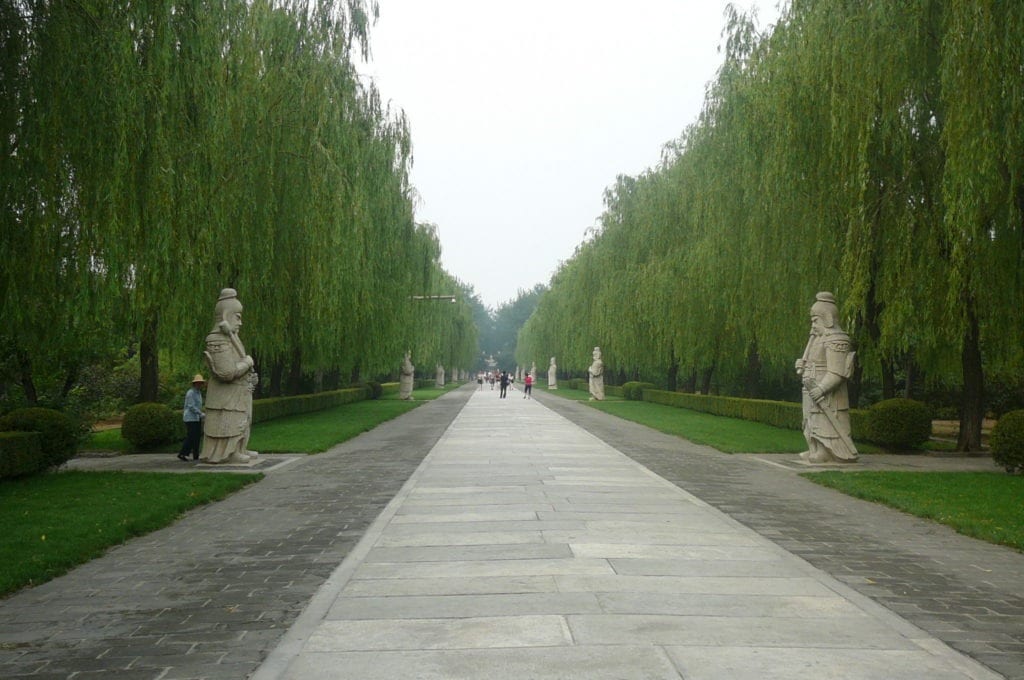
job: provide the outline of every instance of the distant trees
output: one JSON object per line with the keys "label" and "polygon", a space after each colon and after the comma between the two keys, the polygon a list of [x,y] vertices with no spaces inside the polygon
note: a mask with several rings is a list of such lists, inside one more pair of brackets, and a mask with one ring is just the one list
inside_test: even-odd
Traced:
{"label": "distant trees", "polygon": [[376,3],[365,0],[326,2],[159,0],[60,3],[37,0],[0,0],[0,262],[0,310],[6,374],[30,390],[33,376],[58,366],[67,378],[96,354],[136,343],[141,356],[142,399],[154,399],[160,355],[196,362],[219,289],[236,287],[246,308],[245,340],[260,363],[267,391],[287,391],[313,372],[346,378],[391,372],[407,347],[449,365],[467,365],[476,358],[475,328],[464,300],[442,311],[414,305],[410,295],[452,291],[455,281],[440,267],[438,242],[430,226],[414,224],[409,178],[411,142],[405,117],[386,108],[374,87],[356,75],[353,54],[366,53]]}
{"label": "distant trees", "polygon": [[792,384],[792,362],[804,344],[809,306],[818,290],[834,291],[857,343],[864,379],[880,382],[883,397],[893,396],[899,381],[907,390],[922,383],[952,385],[961,395],[960,450],[979,449],[987,377],[1020,374],[1024,348],[1024,154],[1024,76],[1020,32],[1024,27],[1024,7],[1017,3],[977,3],[970,0],[918,0],[900,3],[851,3],[844,0],[805,0],[791,2],[770,34],[759,33],[748,17],[731,12],[723,63],[698,120],[667,148],[659,166],[637,177],[621,177],[607,193],[601,231],[560,268],[521,335],[519,352],[558,357],[560,368],[584,371],[592,344],[600,344],[608,366],[669,385],[707,391],[715,380],[742,392],[753,374],[762,383]]}

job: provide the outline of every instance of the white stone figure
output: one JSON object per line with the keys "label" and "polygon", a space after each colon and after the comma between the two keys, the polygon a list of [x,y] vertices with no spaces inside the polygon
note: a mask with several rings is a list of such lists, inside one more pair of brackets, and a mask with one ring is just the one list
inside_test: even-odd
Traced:
{"label": "white stone figure", "polygon": [[600,347],[595,347],[593,351],[593,362],[588,369],[589,379],[589,391],[591,396],[590,400],[604,400],[605,396],[603,371],[604,369]]}
{"label": "white stone figure", "polygon": [[445,385],[445,370],[442,364],[438,364],[436,368],[435,383],[435,387],[439,388],[443,388]]}
{"label": "white stone figure", "polygon": [[531,376],[536,380],[537,372],[536,362],[535,361],[531,363],[531,368],[529,372]]}
{"label": "white stone figure", "polygon": [[803,460],[810,463],[845,463],[857,461],[858,455],[851,434],[847,381],[852,374],[855,358],[849,337],[839,325],[837,304],[830,292],[819,292],[810,310],[811,330],[809,339],[803,355],[795,364],[797,374],[802,378],[803,431],[808,444],[808,450],[800,455]]}
{"label": "white stone figure", "polygon": [[555,357],[551,357],[548,372],[547,387],[549,390],[553,390],[557,389],[557,367],[555,361]]}
{"label": "white stone figure", "polygon": [[411,361],[411,351],[407,351],[404,356],[403,362],[400,371],[400,381],[399,397],[403,400],[413,400],[413,395],[415,368]]}
{"label": "white stone figure", "polygon": [[252,395],[258,382],[252,357],[246,353],[238,334],[242,324],[243,307],[234,289],[226,288],[220,292],[214,311],[214,327],[206,337],[204,356],[212,375],[208,385],[203,444],[199,461],[210,464],[233,463],[251,463],[259,454],[247,450],[252,418]]}

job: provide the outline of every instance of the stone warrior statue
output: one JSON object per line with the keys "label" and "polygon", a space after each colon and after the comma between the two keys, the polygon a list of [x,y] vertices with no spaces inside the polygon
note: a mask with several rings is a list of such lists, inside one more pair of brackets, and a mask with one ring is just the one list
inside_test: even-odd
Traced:
{"label": "stone warrior statue", "polygon": [[201,462],[214,464],[225,463],[248,463],[259,454],[247,450],[252,418],[252,396],[258,381],[252,357],[246,353],[238,334],[242,324],[243,307],[234,289],[225,288],[220,293],[214,312],[214,326],[206,338],[204,355],[212,375],[208,388]]}
{"label": "stone warrior statue", "polygon": [[400,386],[399,397],[403,400],[413,400],[412,396],[414,385],[414,378],[415,368],[411,361],[411,351],[407,351],[404,356],[403,362],[400,371]]}
{"label": "stone warrior statue", "polygon": [[588,369],[589,379],[589,391],[591,396],[590,400],[604,400],[605,397],[602,354],[599,347],[595,347],[593,351],[593,362]]}
{"label": "stone warrior statue", "polygon": [[547,386],[549,390],[553,390],[557,389],[557,367],[555,361],[555,357],[551,357],[548,372]]}
{"label": "stone warrior statue", "polygon": [[796,373],[802,377],[803,430],[809,449],[800,455],[806,462],[815,463],[854,462],[859,458],[851,435],[847,381],[852,374],[855,358],[849,337],[839,326],[837,305],[832,293],[820,292],[810,310],[811,328],[809,341],[802,357],[796,361]]}

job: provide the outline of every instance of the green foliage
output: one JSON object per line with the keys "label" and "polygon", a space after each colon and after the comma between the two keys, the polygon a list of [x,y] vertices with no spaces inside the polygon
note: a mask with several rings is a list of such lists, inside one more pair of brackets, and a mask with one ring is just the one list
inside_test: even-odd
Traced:
{"label": "green foliage", "polygon": [[1005,414],[1001,417],[993,428],[989,438],[989,444],[993,459],[996,464],[1004,467],[1006,471],[1011,473],[1024,471],[1024,410],[1016,410]]}
{"label": "green foliage", "polygon": [[42,454],[40,432],[0,432],[0,479],[10,478],[33,474],[45,470],[45,459]]}
{"label": "green foliage", "polygon": [[905,451],[909,449],[915,449],[929,440],[932,430],[932,413],[928,406],[921,402],[908,399],[896,398],[879,402],[871,406],[869,410],[866,438],[892,451]]}
{"label": "green foliage", "polygon": [[17,409],[0,418],[0,432],[15,431],[36,432],[40,433],[40,446],[42,457],[39,468],[43,469],[60,466],[75,456],[79,441],[79,427],[76,422],[61,412],[45,408],[36,407]]}
{"label": "green foliage", "polygon": [[260,479],[261,475],[196,473],[192,474],[160,473],[88,472],[72,471],[11,480],[0,481],[0,538],[0,597],[26,586],[37,585],[61,575],[77,565],[101,555],[110,547],[168,525],[190,508],[219,499]]}
{"label": "green foliage", "polygon": [[656,385],[648,382],[631,381],[625,383],[622,387],[623,396],[626,400],[639,401],[643,401],[643,393],[645,389],[656,389]]}
{"label": "green foliage", "polygon": [[[840,320],[855,342],[865,382],[890,379],[896,366],[914,365],[915,377],[929,382],[968,383],[959,393],[972,449],[979,445],[982,383],[996,373],[1021,375],[1024,319],[1024,277],[1020,276],[1024,136],[1006,133],[1024,127],[1024,77],[1019,36],[1024,29],[1024,4],[971,2],[873,3],[818,0],[787,5],[771,32],[761,32],[750,17],[729,10],[723,62],[708,90],[700,117],[666,148],[659,165],[635,177],[621,176],[607,189],[600,224],[560,267],[519,336],[519,356],[557,356],[561,370],[582,374],[593,345],[601,345],[605,362],[628,375],[658,380],[668,375],[726,394],[741,394],[750,386],[792,382],[793,364],[806,340],[807,310],[817,291],[832,290],[841,303]],[[1014,406],[1011,399],[995,398],[989,404],[996,413]],[[994,397],[1010,397],[1013,391],[998,390]]]}
{"label": "green foliage", "polygon": [[130,407],[125,414],[120,435],[130,442],[135,450],[140,451],[152,450],[182,437],[184,432],[180,413],[174,411],[164,404],[152,402],[146,402]]}
{"label": "green foliage", "polygon": [[812,481],[866,500],[882,503],[908,513],[944,524],[965,535],[1024,551],[1024,517],[1020,511],[1020,500],[1024,492],[1024,477],[1003,475],[998,473],[952,472],[883,472],[879,471],[841,472],[830,471],[801,475]]}

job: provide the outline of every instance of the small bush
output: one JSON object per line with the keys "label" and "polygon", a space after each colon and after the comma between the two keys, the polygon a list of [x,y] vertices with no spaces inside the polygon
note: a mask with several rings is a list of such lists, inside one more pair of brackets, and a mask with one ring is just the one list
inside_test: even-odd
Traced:
{"label": "small bush", "polygon": [[625,383],[622,387],[623,395],[626,400],[641,401],[643,400],[643,390],[657,388],[653,383],[636,381],[631,381]]}
{"label": "small bush", "polygon": [[994,427],[989,438],[989,444],[993,459],[995,463],[1002,466],[1010,473],[1024,471],[1024,410],[1016,410],[1007,413],[1002,416]]}
{"label": "small bush", "polygon": [[45,462],[41,449],[41,435],[37,432],[0,432],[0,479],[17,477],[32,474],[43,471],[46,467]]}
{"label": "small bush", "polygon": [[921,402],[908,399],[896,398],[878,402],[870,407],[868,422],[868,439],[888,449],[896,451],[913,449],[928,441],[931,435],[932,415],[928,406]]}
{"label": "small bush", "polygon": [[151,450],[171,442],[183,436],[183,428],[181,415],[162,403],[147,402],[132,406],[126,411],[121,430],[121,436],[132,444],[133,448],[140,451]]}
{"label": "small bush", "polygon": [[374,400],[378,399],[382,396],[383,392],[383,387],[380,382],[372,381],[366,381],[366,386],[369,390],[369,398]]}
{"label": "small bush", "polygon": [[40,432],[40,446],[42,458],[39,470],[62,465],[76,455],[79,441],[79,430],[78,423],[60,411],[45,408],[32,407],[13,410],[0,420],[0,431]]}

